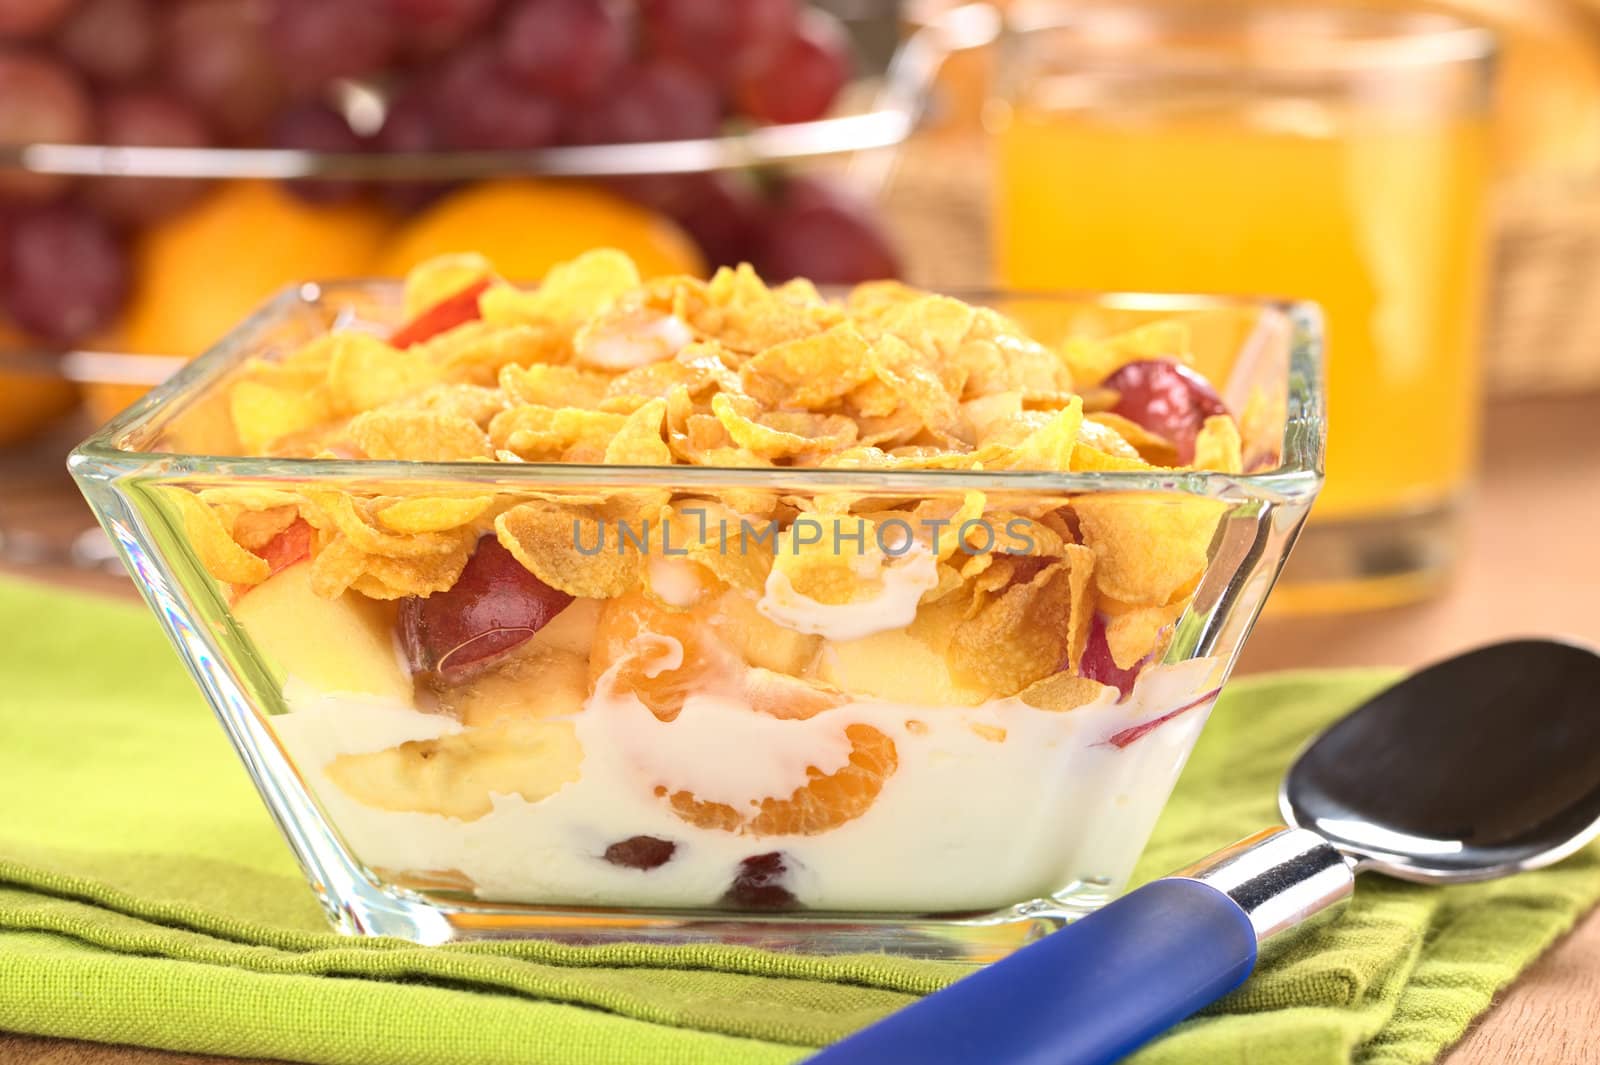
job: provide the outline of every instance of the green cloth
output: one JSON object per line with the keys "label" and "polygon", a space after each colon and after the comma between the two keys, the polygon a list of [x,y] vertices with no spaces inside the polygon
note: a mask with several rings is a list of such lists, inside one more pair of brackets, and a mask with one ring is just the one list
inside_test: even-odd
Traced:
{"label": "green cloth", "polygon": [[[171,1049],[339,1064],[788,1063],[964,972],[958,965],[868,957],[812,958],[716,947],[571,947],[535,941],[422,948],[397,940],[356,940],[332,934],[226,741],[152,620],[139,608],[9,581],[0,585],[0,937],[0,1029]],[[1218,1007],[1137,1055],[1139,1064],[1418,1063],[1433,1059],[1511,979],[1600,896],[1600,856],[1593,848],[1555,868],[1490,885],[1434,890],[1367,877],[1345,919],[1306,937]],[[1274,785],[1303,738],[1393,676],[1368,671],[1283,675],[1233,684],[1223,697],[1146,855],[1140,878],[1156,875],[1274,821]]]}

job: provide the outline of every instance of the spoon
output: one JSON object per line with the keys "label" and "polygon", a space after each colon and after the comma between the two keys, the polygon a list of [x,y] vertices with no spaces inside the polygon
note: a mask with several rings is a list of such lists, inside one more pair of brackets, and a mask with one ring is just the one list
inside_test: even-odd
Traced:
{"label": "spoon", "polygon": [[1288,826],[1265,830],[1133,892],[1092,914],[819,1053],[810,1065],[916,1062],[920,1065],[1102,1065],[1114,1061],[1243,983],[1257,963],[1258,945],[1316,915],[1331,915],[1350,897],[1356,873],[1371,871],[1423,884],[1481,881],[1551,864],[1600,835],[1600,654],[1551,640],[1525,639],[1490,645],[1433,665],[1375,696],[1321,733],[1298,755],[1279,792],[1279,807]]}

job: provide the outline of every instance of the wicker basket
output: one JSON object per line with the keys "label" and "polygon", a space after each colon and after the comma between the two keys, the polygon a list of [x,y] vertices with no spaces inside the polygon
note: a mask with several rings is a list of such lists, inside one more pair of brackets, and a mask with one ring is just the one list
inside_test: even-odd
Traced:
{"label": "wicker basket", "polygon": [[1498,206],[1485,355],[1489,387],[1498,393],[1543,394],[1572,392],[1600,387],[1600,183],[1507,189]]}

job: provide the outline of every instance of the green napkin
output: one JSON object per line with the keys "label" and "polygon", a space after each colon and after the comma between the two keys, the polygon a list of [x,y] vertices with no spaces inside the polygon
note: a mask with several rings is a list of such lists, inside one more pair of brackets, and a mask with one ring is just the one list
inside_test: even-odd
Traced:
{"label": "green napkin", "polygon": [[[151,618],[135,606],[80,598],[42,586],[0,582],[0,947],[0,1029],[171,1049],[344,1065],[428,1063],[772,1063],[793,1061],[962,974],[962,966],[871,957],[807,958],[712,946],[576,948],[535,941],[421,948],[396,940],[352,940],[332,934],[228,745]],[[1594,848],[1553,869],[1495,884],[1440,890],[1367,879],[1344,920],[1301,939],[1240,992],[1136,1056],[1137,1063],[1421,1063],[1453,1041],[1501,988],[1600,896],[1600,863]],[[1275,785],[1288,759],[1306,735],[1393,677],[1389,672],[1293,674],[1235,683],[1223,697],[1146,855],[1141,877],[1154,876],[1273,821]]]}

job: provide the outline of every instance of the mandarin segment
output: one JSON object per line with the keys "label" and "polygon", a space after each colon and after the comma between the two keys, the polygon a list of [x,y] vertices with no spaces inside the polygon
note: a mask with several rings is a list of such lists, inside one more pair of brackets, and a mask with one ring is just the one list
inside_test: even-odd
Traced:
{"label": "mandarin segment", "polygon": [[815,835],[830,831],[865,814],[899,766],[897,749],[891,737],[871,726],[859,723],[846,726],[844,733],[851,747],[846,765],[828,774],[813,766],[806,767],[808,782],[785,797],[768,796],[752,799],[747,810],[739,810],[725,803],[701,801],[692,792],[658,787],[656,791],[680,818],[698,827],[754,836]]}
{"label": "mandarin segment", "polygon": [[590,686],[597,689],[604,680],[618,693],[633,694],[664,722],[676,719],[688,695],[727,687],[738,671],[736,664],[698,613],[664,609],[640,589],[610,599],[601,609],[589,661]]}

